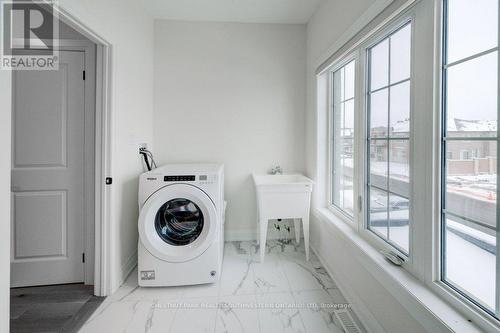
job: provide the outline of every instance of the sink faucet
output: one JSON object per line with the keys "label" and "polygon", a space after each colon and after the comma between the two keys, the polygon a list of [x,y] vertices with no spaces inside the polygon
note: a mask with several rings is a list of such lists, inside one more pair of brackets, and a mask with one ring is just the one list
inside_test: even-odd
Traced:
{"label": "sink faucet", "polygon": [[283,171],[280,165],[277,166],[271,169],[270,174],[272,175],[281,174],[279,175],[283,174]]}

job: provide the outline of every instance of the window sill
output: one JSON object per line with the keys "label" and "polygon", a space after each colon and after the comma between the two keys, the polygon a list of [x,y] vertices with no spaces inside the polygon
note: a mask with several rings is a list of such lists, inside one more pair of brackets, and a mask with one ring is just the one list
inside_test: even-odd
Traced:
{"label": "window sill", "polygon": [[343,222],[347,224],[352,228],[355,228],[355,224],[353,219],[354,218],[349,216],[340,209],[333,205],[329,205],[326,209],[328,213],[334,215],[338,220]]}
{"label": "window sill", "polygon": [[316,218],[329,226],[330,230],[345,239],[352,246],[350,250],[360,262],[387,291],[429,332],[483,332],[472,323],[463,315],[437,295],[427,286],[418,280],[405,270],[390,263],[369,242],[364,239],[349,225],[343,221],[327,208],[313,209],[313,214]]}

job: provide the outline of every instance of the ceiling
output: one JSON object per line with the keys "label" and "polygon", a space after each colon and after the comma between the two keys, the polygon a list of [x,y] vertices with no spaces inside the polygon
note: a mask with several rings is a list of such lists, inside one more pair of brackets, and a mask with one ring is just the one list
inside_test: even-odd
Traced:
{"label": "ceiling", "polygon": [[155,19],[161,19],[200,21],[235,22],[254,23],[288,23],[298,24],[307,23],[310,18],[313,14],[322,0],[143,0],[147,10]]}

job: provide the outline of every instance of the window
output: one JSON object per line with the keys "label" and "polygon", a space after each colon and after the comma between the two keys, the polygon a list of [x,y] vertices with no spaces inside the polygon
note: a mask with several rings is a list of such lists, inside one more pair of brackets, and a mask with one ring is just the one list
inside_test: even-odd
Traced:
{"label": "window", "polygon": [[368,158],[367,193],[368,197],[367,222],[368,229],[407,255],[409,254],[410,196],[410,130],[411,28],[411,23],[409,22],[372,47],[368,48],[368,86],[367,90],[368,108],[368,123],[367,144]]}
{"label": "window", "polygon": [[[498,32],[499,0],[472,1],[468,0],[423,0],[415,2],[365,35],[360,35],[343,47],[338,58],[318,68],[317,85],[317,184],[316,188],[318,213],[337,223],[336,218],[321,208],[335,208],[332,212],[341,217],[348,216],[355,233],[373,246],[373,251],[391,250],[404,259],[403,268],[486,332],[497,332],[500,327],[500,258],[497,250],[500,207],[497,203],[498,186],[497,171],[500,167],[498,159],[499,140],[497,128],[499,110],[498,61]],[[443,34],[442,45],[435,45],[436,36]],[[442,23],[437,23],[436,17],[442,17]]]}
{"label": "window", "polygon": [[460,153],[460,159],[463,160],[470,160],[472,158],[471,153],[471,151],[467,150],[461,150]]}
{"label": "window", "polygon": [[353,183],[353,165],[354,137],[355,65],[355,61],[353,60],[332,73],[331,82],[333,102],[332,106],[331,119],[332,123],[331,148],[332,166],[331,171],[332,175],[331,180],[331,204],[349,216],[353,217],[354,188]]}
{"label": "window", "polygon": [[[443,79],[442,149],[441,248],[441,279],[450,287],[494,316],[500,319],[499,315],[497,257],[498,226],[497,205],[498,133],[497,129],[498,113],[498,23],[499,0],[484,0],[481,4],[468,0],[446,0],[444,6],[444,26],[442,75]],[[451,159],[457,155],[461,159]]]}

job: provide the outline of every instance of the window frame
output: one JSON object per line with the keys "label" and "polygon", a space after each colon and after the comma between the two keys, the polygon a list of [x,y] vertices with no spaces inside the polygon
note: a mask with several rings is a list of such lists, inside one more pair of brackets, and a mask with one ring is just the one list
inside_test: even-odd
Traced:
{"label": "window frame", "polygon": [[359,66],[359,56],[357,51],[350,53],[346,56],[333,63],[328,69],[328,102],[327,104],[328,108],[327,119],[328,123],[327,136],[328,140],[327,149],[328,150],[327,157],[327,180],[328,184],[326,187],[327,192],[326,197],[327,208],[333,213],[351,226],[357,228],[356,223],[358,207],[358,199],[359,193],[357,183],[359,182],[353,178],[353,216],[351,216],[341,208],[333,203],[333,162],[334,152],[333,148],[334,128],[333,117],[334,119],[334,95],[333,97],[334,86],[333,82],[334,78],[334,73],[341,69],[345,66],[354,61],[354,127],[353,150],[353,174],[355,174],[359,164],[357,156],[358,154],[357,144],[359,133],[359,126],[356,124],[359,117],[359,109],[358,105],[359,97],[359,87],[358,82]]}
{"label": "window frame", "polygon": [[[365,169],[363,175],[363,193],[365,210],[364,215],[363,229],[369,233],[365,237],[376,237],[376,242],[383,250],[395,252],[407,263],[411,261],[413,224],[413,162],[413,150],[414,138],[413,120],[414,108],[413,102],[414,74],[414,32],[415,13],[410,9],[406,14],[399,17],[390,22],[382,31],[374,35],[363,48],[365,59],[365,63],[363,97],[365,99],[363,112],[365,116],[365,121],[363,126],[364,136],[364,143]],[[409,248],[407,253],[396,245],[380,236],[375,231],[370,230],[369,221],[370,210],[368,210],[370,197],[370,186],[368,182],[370,178],[370,141],[368,134],[370,130],[370,103],[369,99],[370,89],[370,50],[378,45],[408,25],[411,24],[411,39],[410,78],[405,80],[401,80],[391,84],[390,81],[390,62],[389,64],[388,85],[374,90],[377,91],[390,88],[404,82],[410,82],[410,132],[408,137],[403,140],[408,140],[409,148],[409,158],[408,158],[410,178],[408,196],[409,208]],[[391,141],[389,133],[387,133],[387,138],[381,138],[382,140]],[[390,195],[389,189],[385,190],[379,189]]]}
{"label": "window frame", "polygon": [[[409,256],[399,249],[386,241],[367,228],[367,214],[366,209],[367,205],[366,182],[368,164],[366,158],[369,151],[367,147],[367,113],[368,53],[368,49],[374,46],[409,23],[411,23],[412,44],[411,49],[410,90],[410,117],[413,116],[414,103],[413,94],[414,87],[415,29],[415,4],[421,2],[417,0],[415,3],[393,18],[379,29],[371,32],[367,38],[332,62],[323,72],[328,72],[327,85],[327,126],[326,179],[327,183],[325,196],[326,208],[336,216],[353,228],[376,249],[382,251],[391,251],[397,253],[404,261],[402,266],[414,275],[423,270],[422,254],[417,254],[413,250],[413,228],[409,227]],[[354,174],[358,176],[354,180],[354,214],[353,218],[331,203],[332,183],[332,116],[333,104],[332,73],[352,61],[356,60],[355,73],[355,82],[354,157]],[[409,157],[409,165],[413,166],[413,151],[414,139],[410,134],[409,144],[410,148]],[[413,221],[413,208],[410,202],[409,218]],[[409,201],[412,202],[413,192],[410,184]],[[413,122],[410,122],[410,133],[415,133]],[[414,179],[412,168],[410,166],[410,179]],[[417,262],[420,267],[415,267],[414,257],[418,258]]]}
{"label": "window frame", "polygon": [[[496,242],[496,302],[494,312],[490,310],[475,297],[459,286],[447,281],[444,274],[445,266],[443,258],[445,249],[445,215],[443,209],[443,203],[446,198],[446,167],[447,151],[444,147],[447,141],[446,127],[447,107],[446,103],[447,87],[447,68],[452,66],[470,61],[491,53],[497,52],[497,86],[500,81],[500,46],[497,40],[497,47],[473,54],[462,59],[450,62],[446,59],[448,46],[447,33],[447,7],[449,0],[436,0],[436,38],[439,42],[435,52],[435,96],[437,115],[436,119],[438,123],[435,144],[438,152],[436,161],[434,162],[437,178],[437,192],[434,199],[438,208],[434,226],[438,235],[435,245],[436,253],[433,259],[434,278],[431,287],[441,295],[454,304],[464,310],[471,317],[481,324],[481,327],[488,330],[492,327],[499,328],[500,324],[500,253],[499,249],[500,241],[500,205],[498,201],[496,207],[496,227],[497,231]],[[480,141],[497,141],[496,151],[497,155],[497,173],[500,168],[500,132],[497,132],[497,136],[485,137]],[[500,119],[500,98],[497,98],[497,124]],[[500,41],[500,14],[499,16],[497,37]],[[497,194],[500,189],[500,183],[497,175]],[[462,149],[458,158],[462,159]],[[469,151],[472,157],[475,152]]]}

